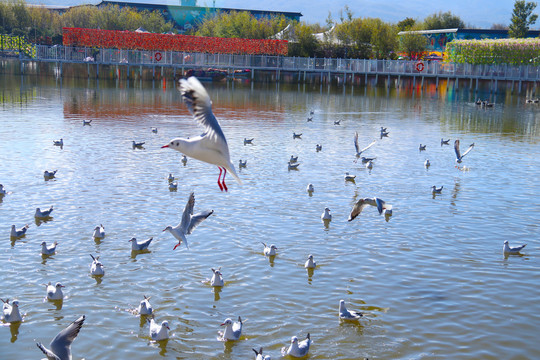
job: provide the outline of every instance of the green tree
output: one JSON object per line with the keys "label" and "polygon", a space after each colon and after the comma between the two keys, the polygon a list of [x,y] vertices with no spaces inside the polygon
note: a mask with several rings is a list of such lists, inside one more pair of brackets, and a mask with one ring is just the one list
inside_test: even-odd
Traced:
{"label": "green tree", "polygon": [[425,18],[424,21],[423,28],[426,30],[439,29],[460,28],[464,28],[465,24],[458,15],[454,15],[449,11],[442,13],[444,12],[435,13]]}
{"label": "green tree", "polygon": [[285,28],[289,22],[284,16],[277,16],[266,18],[258,19],[248,12],[243,11],[227,13],[209,14],[199,26],[195,34],[199,36],[225,37],[230,38],[241,38],[262,39],[269,38]]}
{"label": "green tree", "polygon": [[293,29],[290,36],[287,40],[289,40],[289,56],[308,57],[314,56],[320,47],[319,43],[313,34],[313,28],[307,24],[302,22],[297,22],[292,25]]}
{"label": "green tree", "polygon": [[538,4],[534,2],[527,2],[524,0],[516,0],[515,2],[513,11],[511,19],[511,23],[509,26],[509,37],[514,38],[524,38],[529,30],[529,26],[535,23],[537,19],[538,15],[532,13]]}
{"label": "green tree", "polygon": [[411,58],[418,54],[419,54],[426,50],[427,46],[427,38],[420,34],[414,33],[412,31],[415,30],[419,30],[414,28],[408,33],[404,34],[400,36],[399,43],[399,49],[403,52],[407,54]]}
{"label": "green tree", "polygon": [[416,24],[416,20],[412,18],[408,17],[405,18],[397,23],[397,29],[400,31],[407,31],[409,30]]}

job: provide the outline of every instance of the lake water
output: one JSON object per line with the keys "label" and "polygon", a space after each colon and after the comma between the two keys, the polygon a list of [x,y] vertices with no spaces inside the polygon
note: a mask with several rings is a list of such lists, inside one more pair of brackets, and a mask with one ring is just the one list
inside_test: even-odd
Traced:
{"label": "lake water", "polygon": [[[195,136],[202,132],[185,107],[172,83],[111,82],[11,76],[1,75],[0,181],[11,193],[0,199],[0,219],[3,234],[0,246],[1,298],[18,298],[25,320],[19,327],[0,326],[0,359],[27,359],[42,356],[34,342],[48,343],[56,334],[83,313],[87,319],[72,347],[75,359],[251,359],[259,346],[275,360],[294,334],[302,339],[311,332],[310,359],[429,359],[434,358],[513,359],[540,359],[540,287],[539,225],[540,213],[540,106],[525,103],[525,96],[503,92],[491,97],[496,106],[486,109],[474,106],[473,98],[491,96],[444,88],[423,90],[276,84],[206,83],[215,111],[228,141],[233,163],[247,159],[247,167],[239,171],[242,187],[228,174],[229,193],[219,191],[217,167],[191,159],[183,166],[180,153],[160,147],[176,136]],[[177,224],[190,192],[196,192],[195,211],[210,209],[216,211],[188,237],[190,249],[183,246],[173,251],[175,239],[162,229]],[[147,324],[132,312],[144,295],[150,296],[157,321],[169,320],[172,336],[166,343],[151,343]],[[371,206],[352,222],[346,220],[356,199],[375,195],[393,206],[393,216],[387,221]],[[224,343],[216,340],[224,318],[245,319],[241,341]],[[371,172],[354,159],[353,134],[357,130],[361,147],[377,138],[377,143],[365,153],[376,158]],[[61,306],[43,301],[47,282],[63,282],[66,297]],[[340,298],[352,309],[365,312],[360,323],[339,323],[337,313]],[[440,139],[461,139],[462,151],[474,142],[476,146],[456,169],[453,146],[440,146]],[[107,273],[101,280],[89,277],[90,254],[99,255]],[[154,236],[149,253],[132,254],[129,238],[144,239]],[[47,208],[54,204],[53,220],[36,225],[33,215],[36,207]],[[502,247],[504,239],[512,245],[528,243],[521,256],[503,257]],[[206,281],[219,266],[226,284],[217,292]],[[59,242],[57,254],[44,259],[40,254],[40,242]],[[10,242],[10,226],[30,224],[26,237]],[[278,255],[271,262],[263,255],[261,241],[278,246]],[[319,267],[309,274],[303,266],[308,254],[313,254]],[[107,236],[95,242],[91,233],[97,224],[104,224]],[[288,171],[287,162],[291,155],[299,156],[299,171]],[[328,206],[334,218],[326,228],[319,216]],[[170,192],[166,177],[171,172],[178,180],[178,191]],[[43,171],[57,169],[56,179],[44,181]],[[431,185],[444,186],[442,194],[432,197]],[[390,137],[379,139],[380,126],[388,127]],[[132,149],[132,140],[145,141],[144,149]],[[345,171],[357,176],[355,183],[344,181]],[[316,187],[312,197],[306,193],[308,182]],[[253,145],[244,145],[243,138],[254,138]],[[63,148],[52,145],[63,137]],[[419,143],[428,145],[426,151],[419,152]],[[432,161],[429,169],[423,168],[425,159]],[[302,139],[293,139],[293,132],[302,133]],[[312,108],[313,122],[305,121]],[[91,126],[83,126],[83,120],[92,120]]]}

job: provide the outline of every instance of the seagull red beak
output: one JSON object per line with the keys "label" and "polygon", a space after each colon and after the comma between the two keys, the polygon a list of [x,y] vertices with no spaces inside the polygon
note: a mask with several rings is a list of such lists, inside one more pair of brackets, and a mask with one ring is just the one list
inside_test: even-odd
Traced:
{"label": "seagull red beak", "polygon": [[161,147],[162,148],[167,148],[170,146],[168,144]]}
{"label": "seagull red beak", "polygon": [[220,324],[220,326],[225,326],[225,323],[221,323],[223,324]]}

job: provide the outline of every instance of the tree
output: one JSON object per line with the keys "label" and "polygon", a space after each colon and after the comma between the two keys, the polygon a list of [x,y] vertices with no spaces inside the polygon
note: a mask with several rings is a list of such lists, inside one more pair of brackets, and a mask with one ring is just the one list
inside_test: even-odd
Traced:
{"label": "tree", "polygon": [[440,29],[459,28],[464,28],[465,24],[458,15],[454,15],[450,11],[443,13],[444,12],[435,13],[429,16],[424,19],[424,24],[423,28],[426,30]]}
{"label": "tree", "polygon": [[516,0],[515,2],[513,11],[511,19],[511,23],[509,27],[509,37],[514,38],[524,38],[529,30],[529,26],[535,23],[537,19],[538,15],[532,13],[538,4],[534,2],[527,2],[524,0]]}
{"label": "tree", "polygon": [[400,36],[399,43],[400,50],[405,53],[411,58],[415,55],[419,54],[426,50],[427,46],[427,38],[420,34],[412,32],[413,28],[410,32]]}
{"label": "tree", "polygon": [[416,24],[416,20],[412,18],[408,17],[405,18],[397,23],[397,29],[400,31],[407,31],[409,30]]}

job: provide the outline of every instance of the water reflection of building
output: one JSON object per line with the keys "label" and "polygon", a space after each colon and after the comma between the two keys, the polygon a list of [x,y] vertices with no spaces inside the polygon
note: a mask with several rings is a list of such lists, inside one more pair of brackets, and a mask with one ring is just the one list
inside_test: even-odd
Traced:
{"label": "water reflection of building", "polygon": [[283,15],[285,18],[296,21],[299,21],[302,14],[299,12],[286,12],[280,11],[258,10],[223,8],[217,8],[214,6],[196,6],[196,0],[181,0],[181,5],[176,5],[121,1],[114,1],[102,0],[96,7],[102,7],[110,5],[116,5],[122,8],[128,7],[133,8],[139,11],[159,11],[164,17],[166,21],[174,23],[176,28],[181,32],[197,26],[196,25],[207,17],[220,13],[241,12],[248,12],[257,19],[266,17],[279,16]]}
{"label": "water reflection of building", "polygon": [[[508,38],[508,30],[478,29],[452,28],[454,29],[440,29],[432,30],[410,31],[402,31],[397,34],[401,36],[407,34],[420,34],[427,38],[427,47],[426,51],[431,54],[442,56],[445,51],[447,43],[453,40],[472,40],[495,39]],[[540,30],[531,30],[527,33],[527,37],[538,37],[540,34]]]}

